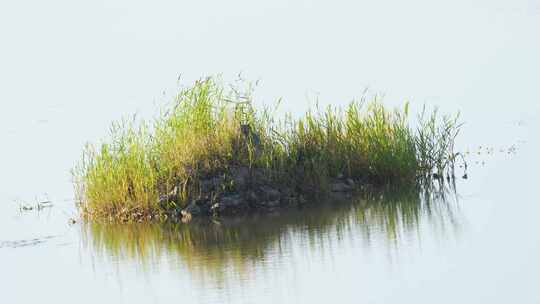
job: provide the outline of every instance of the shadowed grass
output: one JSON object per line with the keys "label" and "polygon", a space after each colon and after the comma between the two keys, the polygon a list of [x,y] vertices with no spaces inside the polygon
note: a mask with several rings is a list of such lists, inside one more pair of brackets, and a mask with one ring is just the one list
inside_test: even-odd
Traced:
{"label": "shadowed grass", "polygon": [[[328,108],[309,111],[302,118],[294,119],[289,116],[282,120],[276,120],[267,109],[255,111],[241,94],[234,90],[226,90],[222,83],[214,78],[207,78],[198,81],[178,94],[173,105],[149,126],[146,122],[125,121],[113,124],[109,140],[97,146],[87,145],[82,161],[74,171],[77,193],[83,215],[96,219],[126,220],[163,218],[168,211],[181,209],[189,202],[204,194],[201,181],[216,176],[222,177],[218,192],[232,191],[236,188],[230,172],[237,167],[257,168],[258,178],[274,185],[284,185],[301,194],[323,194],[329,191],[329,181],[340,176],[371,184],[414,183],[422,176],[429,177],[434,171],[440,176],[453,173],[453,165],[458,154],[453,152],[453,144],[459,129],[456,119],[444,117],[441,124],[435,111],[429,118],[422,118],[418,130],[411,128],[408,123],[408,104],[402,109],[389,110],[376,100],[369,102],[363,101],[350,103],[345,109]],[[164,204],[158,199],[173,189],[178,189],[178,198]]]}

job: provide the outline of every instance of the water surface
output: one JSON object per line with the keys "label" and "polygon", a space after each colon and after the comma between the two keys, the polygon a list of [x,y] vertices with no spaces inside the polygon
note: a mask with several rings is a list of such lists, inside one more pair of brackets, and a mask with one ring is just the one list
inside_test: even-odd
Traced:
{"label": "water surface", "polygon": [[[165,303],[175,301],[211,303],[287,303],[362,302],[373,303],[540,302],[537,291],[540,249],[537,184],[540,119],[540,93],[538,89],[540,8],[539,0],[439,2],[416,0],[405,3],[390,1],[226,1],[173,2],[111,1],[78,2],[55,0],[46,2],[20,1],[0,4],[0,106],[0,303],[75,302]],[[302,112],[317,97],[322,105],[343,105],[369,88],[369,93],[383,93],[387,105],[397,105],[409,99],[414,113],[425,103],[449,113],[461,110],[464,125],[457,149],[469,152],[469,179],[457,181],[456,193],[428,204],[417,194],[373,196],[346,203],[333,202],[314,209],[289,212],[265,217],[200,221],[187,225],[147,225],[124,227],[79,223],[70,226],[68,219],[76,215],[69,171],[80,157],[83,143],[103,138],[111,121],[134,112],[148,119],[175,94],[179,73],[182,84],[206,74],[223,73],[224,79],[233,81],[239,71],[247,78],[263,80],[257,91],[257,105],[283,97],[283,111]],[[21,212],[18,207],[46,200],[53,201],[53,207]]]}

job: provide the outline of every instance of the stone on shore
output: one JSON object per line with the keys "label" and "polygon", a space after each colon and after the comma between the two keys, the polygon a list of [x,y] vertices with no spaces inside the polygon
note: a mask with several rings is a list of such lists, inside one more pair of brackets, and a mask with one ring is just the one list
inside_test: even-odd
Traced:
{"label": "stone on shore", "polygon": [[223,197],[216,203],[211,206],[210,210],[212,214],[230,214],[247,207],[247,201],[239,194],[230,194],[232,195],[227,195]]}
{"label": "stone on shore", "polygon": [[330,190],[333,192],[347,192],[352,190],[352,187],[347,184],[343,182],[337,181],[339,182],[335,182],[330,185]]}

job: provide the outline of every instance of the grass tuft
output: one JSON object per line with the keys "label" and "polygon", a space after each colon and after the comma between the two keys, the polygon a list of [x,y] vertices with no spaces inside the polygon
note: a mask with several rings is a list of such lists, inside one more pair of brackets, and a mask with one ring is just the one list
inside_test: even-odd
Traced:
{"label": "grass tuft", "polygon": [[[377,100],[352,102],[344,109],[330,107],[323,109],[317,107],[296,120],[289,115],[278,121],[267,108],[257,112],[250,106],[249,99],[234,89],[227,90],[220,80],[212,77],[198,80],[191,86],[180,91],[171,107],[150,124],[132,119],[112,124],[108,141],[85,147],[82,160],[74,170],[75,186],[82,213],[89,218],[128,221],[133,220],[163,218],[173,210],[179,210],[205,193],[203,181],[219,176],[219,185],[213,195],[234,191],[236,187],[232,173],[237,168],[246,168],[258,174],[254,179],[280,187],[286,187],[300,194],[322,194],[330,192],[330,181],[340,177],[373,184],[415,183],[421,177],[453,175],[453,166],[459,154],[454,152],[454,141],[459,132],[458,117],[439,116],[437,112],[421,115],[419,127],[412,129],[408,122],[408,103],[401,109],[389,109]],[[165,202],[161,198],[170,194],[171,189],[175,189],[175,197]]]}

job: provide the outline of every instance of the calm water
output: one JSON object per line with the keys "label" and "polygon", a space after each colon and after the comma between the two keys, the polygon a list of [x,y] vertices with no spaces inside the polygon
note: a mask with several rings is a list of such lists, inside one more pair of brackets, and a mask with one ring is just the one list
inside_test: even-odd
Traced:
{"label": "calm water", "polygon": [[[0,303],[54,302],[59,303],[162,303],[182,301],[186,303],[360,303],[457,303],[540,303],[538,276],[540,269],[540,227],[537,183],[540,119],[539,58],[540,0],[438,2],[415,0],[405,3],[389,1],[269,1],[263,2],[242,0],[181,2],[104,1],[80,2],[55,0],[46,2],[22,1],[0,4],[0,140]],[[427,197],[415,191],[360,197],[352,202],[333,202],[308,210],[298,210],[262,217],[195,221],[187,225],[161,225],[113,226],[79,223],[69,226],[68,219],[76,215],[69,171],[76,162],[85,142],[103,138],[111,121],[134,112],[149,119],[174,94],[180,72],[182,84],[206,74],[220,73],[231,82],[240,71],[245,78],[263,80],[256,93],[260,103],[283,97],[283,110],[300,113],[317,97],[321,104],[343,105],[369,88],[371,93],[384,93],[386,104],[397,105],[408,99],[416,110],[424,103],[448,113],[461,111],[465,123],[457,149],[469,152],[469,180],[458,180],[455,192]],[[53,207],[21,212],[18,206],[50,199]]]}

